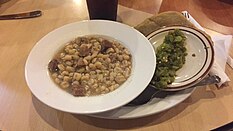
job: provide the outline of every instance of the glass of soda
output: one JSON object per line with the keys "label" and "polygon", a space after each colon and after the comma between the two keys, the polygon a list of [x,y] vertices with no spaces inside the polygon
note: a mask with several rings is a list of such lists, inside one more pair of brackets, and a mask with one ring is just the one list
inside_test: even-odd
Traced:
{"label": "glass of soda", "polygon": [[89,16],[91,20],[94,19],[100,19],[116,21],[117,15],[118,0],[86,0],[89,14]]}

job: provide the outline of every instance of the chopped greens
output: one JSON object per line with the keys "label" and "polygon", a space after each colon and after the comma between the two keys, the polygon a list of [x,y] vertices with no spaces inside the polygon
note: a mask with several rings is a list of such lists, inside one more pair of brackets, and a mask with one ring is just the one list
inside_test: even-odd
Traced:
{"label": "chopped greens", "polygon": [[153,78],[151,82],[157,88],[166,88],[168,84],[170,84],[175,81],[176,71],[179,70],[185,63],[185,57],[187,54],[185,45],[186,38],[184,34],[178,29],[173,30],[175,31],[169,31],[164,40],[162,44],[157,48],[156,53],[156,62],[157,60],[156,70]]}

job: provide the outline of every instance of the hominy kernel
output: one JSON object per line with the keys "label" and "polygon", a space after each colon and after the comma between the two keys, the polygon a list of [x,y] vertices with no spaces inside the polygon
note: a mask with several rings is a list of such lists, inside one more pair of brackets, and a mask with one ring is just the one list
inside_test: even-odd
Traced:
{"label": "hominy kernel", "polygon": [[85,86],[85,89],[88,90],[89,88],[89,86]]}
{"label": "hominy kernel", "polygon": [[106,85],[111,85],[111,81],[106,81]]}
{"label": "hominy kernel", "polygon": [[89,76],[87,75],[85,75],[81,77],[81,80],[88,80],[89,78]]}
{"label": "hominy kernel", "polygon": [[73,48],[77,48],[79,46],[77,44],[73,44]]}
{"label": "hominy kernel", "polygon": [[97,58],[98,62],[103,62],[105,60],[102,58],[98,58],[98,60]]}
{"label": "hominy kernel", "polygon": [[120,65],[120,63],[118,61],[115,65],[115,67],[119,67]]}
{"label": "hominy kernel", "polygon": [[76,81],[72,82],[72,85],[79,85],[80,84],[79,81]]}
{"label": "hominy kernel", "polygon": [[68,52],[68,54],[72,55],[77,51],[74,49],[70,49]]}
{"label": "hominy kernel", "polygon": [[102,67],[102,63],[97,61],[95,64],[96,68],[100,69]]}
{"label": "hominy kernel", "polygon": [[52,76],[53,78],[57,78],[58,74],[59,73],[53,73]]}
{"label": "hominy kernel", "polygon": [[62,83],[60,82],[62,81],[58,78],[55,78],[55,82],[58,84]]}
{"label": "hominy kernel", "polygon": [[107,88],[105,88],[105,91],[108,93],[110,90]]}
{"label": "hominy kernel", "polygon": [[106,59],[110,57],[108,56],[110,55],[106,54],[101,57],[104,59]]}
{"label": "hominy kernel", "polygon": [[114,70],[114,72],[118,73],[123,71],[122,70],[120,67],[115,67]]}
{"label": "hominy kernel", "polygon": [[69,44],[65,47],[68,49],[72,49],[72,45]]}
{"label": "hominy kernel", "polygon": [[83,59],[84,64],[87,65],[88,65],[88,61],[85,59]]}
{"label": "hominy kernel", "polygon": [[96,83],[91,87],[95,88],[99,87],[98,86]]}
{"label": "hominy kernel", "polygon": [[98,69],[96,70],[95,70],[97,74],[101,73],[102,71]]}
{"label": "hominy kernel", "polygon": [[65,66],[62,64],[58,64],[59,71],[60,70],[62,71],[65,70]]}
{"label": "hominy kernel", "polygon": [[67,66],[66,69],[68,72],[74,72],[75,70],[75,68],[70,66]]}
{"label": "hominy kernel", "polygon": [[117,88],[119,87],[119,84],[116,84],[113,86],[115,90]]}
{"label": "hominy kernel", "polygon": [[69,72],[68,71],[64,71],[60,74],[63,76],[69,75]]}
{"label": "hominy kernel", "polygon": [[75,73],[69,73],[69,75],[71,78],[74,74]]}
{"label": "hominy kernel", "polygon": [[114,89],[114,86],[110,86],[109,89],[111,91],[115,90]]}
{"label": "hominy kernel", "polygon": [[65,64],[69,66],[72,66],[73,63],[70,61],[66,61]]}
{"label": "hominy kernel", "polygon": [[126,55],[130,55],[130,52],[126,49],[124,49],[123,53],[128,54]]}
{"label": "hominy kernel", "polygon": [[81,79],[81,74],[79,73],[74,73],[74,74],[73,78],[78,81],[79,80]]}
{"label": "hominy kernel", "polygon": [[94,71],[90,71],[91,76],[92,75],[95,75],[97,73]]}
{"label": "hominy kernel", "polygon": [[102,91],[106,89],[106,87],[105,86],[101,86],[100,89]]}
{"label": "hominy kernel", "polygon": [[97,59],[98,58],[93,58],[92,61],[92,63],[95,63]]}
{"label": "hominy kernel", "polygon": [[86,68],[86,72],[89,72],[90,71],[90,67],[88,66],[84,67]]}
{"label": "hominy kernel", "polygon": [[75,52],[74,56],[75,55],[79,57],[79,52],[77,52],[79,51]]}
{"label": "hominy kernel", "polygon": [[67,76],[64,76],[63,81],[69,82],[68,81],[71,79]]}
{"label": "hominy kernel", "polygon": [[85,68],[80,68],[76,71],[80,73],[81,73],[85,72]]}
{"label": "hominy kernel", "polygon": [[90,96],[91,95],[91,91],[89,89],[86,93],[87,96]]}
{"label": "hominy kernel", "polygon": [[96,88],[96,90],[95,90],[98,94],[100,91],[100,89]]}
{"label": "hominy kernel", "polygon": [[89,61],[93,58],[90,56],[86,56],[84,59],[88,61]]}
{"label": "hominy kernel", "polygon": [[93,85],[95,81],[93,80],[95,79],[90,79],[88,82],[89,85]]}
{"label": "hominy kernel", "polygon": [[60,56],[61,58],[65,56],[65,53],[60,53]]}
{"label": "hominy kernel", "polygon": [[100,45],[100,44],[97,40],[95,43],[94,41],[94,46],[96,46]]}
{"label": "hominy kernel", "polygon": [[96,68],[94,64],[90,63],[89,66],[91,70],[95,70]]}
{"label": "hominy kernel", "polygon": [[64,81],[60,83],[61,87],[64,88],[68,88],[69,87],[69,83],[65,81]]}
{"label": "hominy kernel", "polygon": [[109,79],[111,80],[109,81],[111,81],[115,80],[114,79],[113,75],[112,77],[111,75]]}
{"label": "hominy kernel", "polygon": [[114,49],[112,48],[108,48],[110,49],[107,49],[106,53],[113,53],[114,51]]}
{"label": "hominy kernel", "polygon": [[119,84],[121,84],[126,80],[124,76],[122,75],[118,75],[117,77],[116,75],[115,81]]}
{"label": "hominy kernel", "polygon": [[63,76],[62,75],[58,75],[58,77],[56,78],[63,79]]}
{"label": "hominy kernel", "polygon": [[67,53],[69,52],[69,48],[65,48],[64,50],[66,54]]}
{"label": "hominy kernel", "polygon": [[118,55],[117,57],[119,61],[122,61],[123,60],[123,56],[122,55]]}
{"label": "hominy kernel", "polygon": [[115,50],[116,53],[119,53],[119,49],[117,47]]}
{"label": "hominy kernel", "polygon": [[72,56],[70,55],[66,55],[61,59],[68,60],[72,60]]}
{"label": "hominy kernel", "polygon": [[103,75],[101,74],[100,73],[97,77],[97,78],[99,81],[103,81]]}
{"label": "hominy kernel", "polygon": [[130,59],[129,55],[123,55],[123,59],[128,60]]}
{"label": "hominy kernel", "polygon": [[73,60],[78,60],[79,58],[79,56],[77,55],[72,55]]}
{"label": "hominy kernel", "polygon": [[111,59],[110,58],[106,58],[106,62],[109,63],[111,63]]}

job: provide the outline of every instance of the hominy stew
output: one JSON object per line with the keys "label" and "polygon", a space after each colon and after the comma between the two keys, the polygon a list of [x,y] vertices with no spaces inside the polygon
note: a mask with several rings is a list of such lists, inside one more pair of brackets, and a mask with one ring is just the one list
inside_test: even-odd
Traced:
{"label": "hominy stew", "polygon": [[64,48],[56,54],[54,58],[49,62],[48,67],[51,77],[56,84],[63,89],[69,92],[75,96],[87,96],[98,95],[108,93],[116,89],[128,79],[130,75],[132,66],[132,58],[129,50],[117,41],[103,36],[85,36],[81,37],[78,37],[66,44]]}

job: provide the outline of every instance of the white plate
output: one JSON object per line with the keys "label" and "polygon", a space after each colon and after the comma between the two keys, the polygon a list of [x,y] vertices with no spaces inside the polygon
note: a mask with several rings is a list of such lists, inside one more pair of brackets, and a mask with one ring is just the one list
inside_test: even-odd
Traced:
{"label": "white plate", "polygon": [[176,92],[173,92],[172,95],[167,95],[166,97],[162,98],[155,98],[150,102],[143,105],[137,106],[124,106],[114,110],[96,114],[92,114],[91,116],[100,118],[111,119],[130,119],[148,116],[151,115],[156,114],[171,108],[175,106],[183,101],[190,96],[195,89],[196,88],[190,88],[188,89]]}
{"label": "white plate", "polygon": [[202,80],[209,72],[214,60],[214,51],[212,45],[212,43],[209,38],[208,38],[201,32],[195,29],[181,26],[170,26],[172,27],[168,27],[160,29],[154,32],[147,36],[147,37],[150,41],[154,47],[155,49],[160,45],[162,44],[165,37],[168,33],[168,32],[178,28],[182,31],[187,38],[186,41],[187,45],[186,46],[188,55],[186,57],[186,61],[182,68],[177,71],[177,75],[174,82],[173,83],[169,85],[167,89],[172,90],[178,90],[187,88],[193,86]]}
{"label": "white plate", "polygon": [[[138,96],[146,87],[150,81],[154,73],[156,63],[155,59],[156,59],[153,47],[148,40],[139,32],[133,28],[129,26],[119,23],[110,21],[98,20],[94,20],[92,21],[85,21],[73,23],[66,25],[55,30],[51,32],[42,38],[33,48],[30,53],[26,62],[25,71],[25,75],[27,83],[32,93],[41,101],[47,105],[53,108],[63,111],[72,113],[83,114],[88,114],[102,112],[114,109],[118,107],[122,106],[126,104]],[[57,51],[62,47],[68,42],[76,37],[80,36],[89,35],[96,35],[102,35],[111,37],[119,41],[128,48],[132,55],[132,71],[131,75],[126,82],[114,91],[104,95],[87,97],[75,97],[61,89],[52,81],[48,73],[47,66],[49,62]]]}
{"label": "white plate", "polygon": [[[155,49],[162,43],[166,34],[171,30],[178,28],[184,33],[187,38],[187,48],[188,56],[186,56],[186,64],[178,71],[176,79],[174,83],[167,88],[172,89],[179,89],[186,88],[192,86],[197,83],[208,74],[209,70],[213,63],[214,58],[214,52],[210,40],[200,32],[194,29],[180,26],[174,26],[170,27],[163,28],[154,32],[147,37],[153,45]],[[166,97],[162,98],[155,98],[150,102],[140,106],[127,106],[121,107],[112,111],[105,112],[91,115],[91,116],[96,117],[110,119],[129,119],[147,116],[161,112],[171,108],[175,106],[183,101],[191,95],[195,88],[189,88],[184,90],[176,92],[170,92]],[[191,56],[195,53],[195,57]]]}

